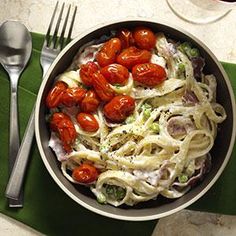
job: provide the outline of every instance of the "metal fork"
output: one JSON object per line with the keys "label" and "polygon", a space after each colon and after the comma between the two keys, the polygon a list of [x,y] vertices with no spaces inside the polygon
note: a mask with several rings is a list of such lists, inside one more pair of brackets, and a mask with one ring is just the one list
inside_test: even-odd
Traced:
{"label": "metal fork", "polygon": [[[48,69],[54,60],[66,44],[71,40],[71,36],[76,14],[78,8],[75,6],[72,16],[71,23],[69,29],[68,34],[66,38],[64,38],[65,33],[68,23],[68,21],[71,9],[71,5],[69,5],[61,32],[61,33],[58,39],[58,33],[64,9],[66,3],[63,3],[58,17],[53,35],[51,36],[52,27],[57,10],[58,6],[58,2],[57,2],[46,34],[43,46],[41,52],[40,63],[43,70],[43,77],[44,77]],[[23,204],[23,194],[22,187],[23,181],[25,174],[30,152],[31,147],[34,135],[35,106],[34,107],[27,125],[21,145],[19,149],[13,169],[9,179],[5,193],[6,197],[12,199],[22,199],[22,208]],[[19,207],[19,205],[15,206],[13,205],[9,207]]]}

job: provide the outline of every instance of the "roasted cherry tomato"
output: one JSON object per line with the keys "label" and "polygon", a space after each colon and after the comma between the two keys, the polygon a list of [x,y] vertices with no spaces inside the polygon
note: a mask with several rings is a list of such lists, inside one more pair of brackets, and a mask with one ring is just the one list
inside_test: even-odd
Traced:
{"label": "roasted cherry tomato", "polygon": [[72,148],[71,147],[75,141],[77,135],[76,132],[74,125],[69,116],[61,112],[59,112],[53,114],[50,121],[50,127],[52,131],[56,132],[59,136],[60,140],[62,141],[63,147],[66,152],[70,152]]}
{"label": "roasted cherry tomato", "polygon": [[110,101],[114,96],[114,92],[112,88],[111,88],[109,84],[104,77],[100,72],[97,72],[92,75],[93,80],[93,86],[95,90],[95,91],[99,97],[102,101]]}
{"label": "roasted cherry tomato", "polygon": [[85,96],[81,102],[80,105],[81,110],[84,112],[86,112],[91,113],[96,111],[98,107],[100,102],[98,97],[95,91],[93,90],[89,90],[85,95]]}
{"label": "roasted cherry tomato", "polygon": [[90,61],[85,64],[82,64],[80,67],[80,76],[83,83],[87,86],[92,86],[92,74],[97,71],[99,70],[98,65],[94,62]]}
{"label": "roasted cherry tomato", "polygon": [[129,69],[132,69],[133,66],[137,64],[146,63],[150,61],[151,57],[151,52],[146,50],[139,49],[133,46],[123,50],[118,56],[117,58],[117,62],[122,65]]}
{"label": "roasted cherry tomato", "polygon": [[115,84],[125,85],[126,84],[129,77],[129,72],[127,68],[119,64],[114,63],[102,68],[100,72],[110,84],[114,85]]}
{"label": "roasted cherry tomato", "polygon": [[58,81],[54,86],[49,92],[46,99],[46,104],[48,108],[53,108],[57,107],[60,103],[61,102],[61,98],[65,92],[67,88],[67,84],[61,81]]}
{"label": "roasted cherry tomato", "polygon": [[74,88],[67,88],[64,94],[62,95],[60,100],[62,104],[68,107],[70,107],[76,105],[77,105],[82,101],[85,96],[86,92],[86,90],[80,87],[76,87]]}
{"label": "roasted cherry tomato", "polygon": [[81,183],[85,183],[85,184],[93,182],[98,178],[98,171],[93,165],[87,164],[83,163],[85,164],[81,164],[80,166],[75,168],[72,173],[72,178],[76,181]]}
{"label": "roasted cherry tomato", "polygon": [[99,65],[102,67],[106,66],[115,62],[117,56],[120,52],[121,48],[121,42],[119,38],[111,38],[109,41],[105,42],[101,49],[100,50],[96,55],[96,59]]}
{"label": "roasted cherry tomato", "polygon": [[127,95],[121,95],[114,97],[111,101],[104,106],[104,110],[103,110],[105,117],[114,122],[121,122],[125,120],[128,116],[132,114],[135,108],[135,100],[131,97]]}
{"label": "roasted cherry tomato", "polygon": [[156,41],[156,37],[152,31],[149,28],[145,27],[136,27],[133,32],[133,36],[135,43],[136,44],[138,48],[143,49],[150,50],[155,47]]}
{"label": "roasted cherry tomato", "polygon": [[97,121],[93,115],[88,113],[82,113],[82,112],[77,114],[76,119],[80,126],[84,131],[90,132],[94,132],[98,130],[99,129],[99,125]]}
{"label": "roasted cherry tomato", "polygon": [[121,41],[122,49],[127,48],[134,45],[134,39],[132,35],[132,32],[127,29],[123,28],[125,29],[120,29],[122,30],[118,31],[117,36]]}
{"label": "roasted cherry tomato", "polygon": [[140,64],[133,67],[132,72],[133,79],[144,85],[151,86],[155,86],[159,84],[165,80],[166,78],[166,74],[165,69],[161,66],[156,64],[150,63],[146,63],[144,64]]}

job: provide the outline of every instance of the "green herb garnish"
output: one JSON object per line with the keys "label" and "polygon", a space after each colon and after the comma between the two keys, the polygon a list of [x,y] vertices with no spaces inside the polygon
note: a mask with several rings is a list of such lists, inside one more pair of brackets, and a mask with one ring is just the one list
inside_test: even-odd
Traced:
{"label": "green herb garnish", "polygon": [[160,128],[158,123],[155,122],[151,124],[149,128],[154,132],[157,133],[160,131]]}
{"label": "green herb garnish", "polygon": [[186,183],[188,180],[188,176],[185,174],[180,174],[182,175],[178,176],[178,181],[181,183]]}

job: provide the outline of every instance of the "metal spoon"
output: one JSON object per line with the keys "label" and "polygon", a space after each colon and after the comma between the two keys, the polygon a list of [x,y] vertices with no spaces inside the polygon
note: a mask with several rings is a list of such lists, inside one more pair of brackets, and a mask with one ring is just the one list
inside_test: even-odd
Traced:
{"label": "metal spoon", "polygon": [[[22,72],[26,66],[31,54],[32,48],[32,41],[30,33],[24,25],[17,21],[5,21],[0,27],[0,62],[4,68],[8,72],[10,79],[11,94],[10,103],[10,129],[9,152],[9,168],[10,172],[12,171],[19,147],[20,143],[19,135],[18,120],[18,110],[17,93],[18,83],[20,76]],[[23,207],[23,194],[18,200],[9,199],[9,207]]]}

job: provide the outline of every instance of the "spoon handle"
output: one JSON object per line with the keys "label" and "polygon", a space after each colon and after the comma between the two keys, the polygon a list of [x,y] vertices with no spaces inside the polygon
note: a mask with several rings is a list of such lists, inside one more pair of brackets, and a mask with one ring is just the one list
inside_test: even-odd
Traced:
{"label": "spoon handle", "polygon": [[[19,74],[15,73],[11,73],[13,74],[10,74],[11,85],[11,89],[10,110],[10,130],[9,151],[9,173],[11,174],[16,158],[17,154],[20,144],[19,132],[18,121],[18,106],[17,91]],[[12,207],[19,207],[23,206],[23,194],[17,201],[10,199],[9,200],[9,206]]]}
{"label": "spoon handle", "polygon": [[34,136],[34,128],[35,112],[35,108],[33,108],[30,118],[28,122],[27,126],[20,148],[18,152],[12,172],[5,192],[6,197],[13,199],[21,199],[19,198],[22,188],[23,181],[26,171],[26,169],[28,161],[30,155],[31,146]]}

